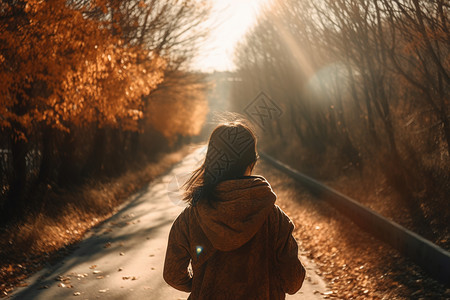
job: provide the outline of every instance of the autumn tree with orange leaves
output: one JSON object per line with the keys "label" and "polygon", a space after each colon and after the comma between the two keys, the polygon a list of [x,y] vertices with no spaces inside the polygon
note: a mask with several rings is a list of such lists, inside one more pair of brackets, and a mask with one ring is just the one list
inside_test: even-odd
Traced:
{"label": "autumn tree with orange leaves", "polygon": [[[103,157],[125,155],[130,147],[133,132],[143,132],[142,121],[153,91],[168,78],[168,70],[181,69],[191,56],[196,46],[195,42],[201,35],[195,30],[209,11],[205,1],[151,1],[67,1],[59,0],[41,1],[31,0],[17,1],[11,0],[0,3],[0,130],[2,134],[0,145],[3,160],[1,182],[2,186],[0,207],[7,213],[24,206],[26,196],[39,183],[58,184],[107,170]],[[124,156],[119,161],[127,161]]]}

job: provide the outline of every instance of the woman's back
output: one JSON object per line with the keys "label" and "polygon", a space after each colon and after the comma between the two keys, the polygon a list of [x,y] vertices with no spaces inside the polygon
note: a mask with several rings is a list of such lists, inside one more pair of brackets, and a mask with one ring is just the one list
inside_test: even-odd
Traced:
{"label": "woman's back", "polygon": [[[285,293],[294,294],[301,286],[306,272],[298,259],[298,250],[296,241],[292,236],[293,224],[275,203],[276,197],[267,181],[262,176],[243,176],[238,178],[221,182],[215,188],[215,200],[212,206],[206,201],[187,207],[174,223],[170,234],[164,269],[164,279],[173,287],[191,293],[190,299],[285,299]],[[188,266],[191,261],[193,276],[188,271]]]}

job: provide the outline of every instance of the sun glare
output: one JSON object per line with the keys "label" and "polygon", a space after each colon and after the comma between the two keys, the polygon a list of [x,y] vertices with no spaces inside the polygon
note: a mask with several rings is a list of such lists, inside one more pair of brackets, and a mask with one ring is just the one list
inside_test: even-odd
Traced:
{"label": "sun glare", "polygon": [[202,52],[194,63],[194,68],[204,71],[218,71],[231,70],[234,68],[233,59],[233,52],[236,44],[255,23],[258,15],[264,5],[269,0],[213,0],[213,10],[208,25],[211,29],[210,37],[206,43],[206,51]]}

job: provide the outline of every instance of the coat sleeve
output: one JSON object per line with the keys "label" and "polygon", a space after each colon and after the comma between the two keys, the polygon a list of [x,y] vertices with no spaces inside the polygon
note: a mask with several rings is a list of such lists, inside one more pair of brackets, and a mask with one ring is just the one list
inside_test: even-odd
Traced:
{"label": "coat sleeve", "polygon": [[192,278],[188,270],[188,268],[191,258],[189,251],[189,247],[187,231],[187,224],[184,219],[185,217],[186,209],[178,217],[173,224],[169,234],[168,244],[165,259],[163,275],[164,279],[168,284],[176,289],[186,292],[191,292],[192,286]]}
{"label": "coat sleeve", "polygon": [[301,287],[305,277],[305,270],[298,257],[298,246],[296,241],[292,234],[294,228],[294,224],[284,212],[276,205],[276,213],[278,221],[276,223],[278,226],[278,232],[276,240],[276,259],[279,273],[279,277],[281,281],[281,285],[284,291],[289,294],[295,294]]}

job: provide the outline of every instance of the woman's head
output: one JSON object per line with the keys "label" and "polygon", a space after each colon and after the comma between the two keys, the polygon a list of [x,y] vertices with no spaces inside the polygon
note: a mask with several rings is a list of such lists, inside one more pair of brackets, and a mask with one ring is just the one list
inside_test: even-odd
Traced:
{"label": "woman's head", "polygon": [[253,167],[258,158],[256,147],[256,136],[250,127],[242,121],[236,121],[221,124],[215,128],[210,137],[205,160],[201,166],[193,172],[192,177],[185,183],[186,191],[184,199],[193,206],[198,201],[205,199],[211,204],[214,200],[214,196],[213,192],[216,185],[222,181],[236,178],[245,174],[246,170]]}

